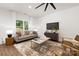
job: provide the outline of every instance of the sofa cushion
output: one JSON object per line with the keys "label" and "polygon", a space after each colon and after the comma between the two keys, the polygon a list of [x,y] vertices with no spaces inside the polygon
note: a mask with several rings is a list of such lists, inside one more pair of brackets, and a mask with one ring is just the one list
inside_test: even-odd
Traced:
{"label": "sofa cushion", "polygon": [[29,35],[30,32],[28,31],[24,31],[24,35]]}
{"label": "sofa cushion", "polygon": [[19,37],[19,40],[25,39],[24,40],[36,37],[36,35],[26,35]]}
{"label": "sofa cushion", "polygon": [[21,36],[21,32],[16,32],[16,36],[19,37]]}
{"label": "sofa cushion", "polygon": [[79,42],[78,44],[74,44],[73,47],[79,50]]}

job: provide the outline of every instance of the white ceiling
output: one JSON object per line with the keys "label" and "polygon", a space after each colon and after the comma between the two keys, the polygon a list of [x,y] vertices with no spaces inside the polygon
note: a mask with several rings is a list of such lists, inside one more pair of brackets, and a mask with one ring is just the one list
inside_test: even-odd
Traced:
{"label": "white ceiling", "polygon": [[[70,8],[77,6],[79,6],[79,3],[54,3],[54,4],[56,8],[56,10],[55,10],[49,5],[45,13],[45,10],[44,12],[45,6],[46,5],[43,5],[37,9],[34,8],[42,3],[0,3],[0,8],[1,8],[14,11],[24,13],[30,16],[35,17],[37,18],[42,17],[45,15],[58,11],[59,11]],[[33,8],[28,8],[28,6],[31,6]]]}

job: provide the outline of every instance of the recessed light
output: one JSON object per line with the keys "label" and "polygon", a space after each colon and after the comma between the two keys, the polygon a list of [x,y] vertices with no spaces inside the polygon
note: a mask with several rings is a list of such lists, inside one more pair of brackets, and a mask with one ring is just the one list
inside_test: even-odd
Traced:
{"label": "recessed light", "polygon": [[28,8],[32,8],[32,6],[28,6]]}

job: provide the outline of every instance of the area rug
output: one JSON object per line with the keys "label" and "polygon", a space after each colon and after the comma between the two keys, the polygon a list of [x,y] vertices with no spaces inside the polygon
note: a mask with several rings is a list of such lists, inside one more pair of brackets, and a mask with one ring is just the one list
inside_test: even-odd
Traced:
{"label": "area rug", "polygon": [[[29,41],[21,43],[14,45],[18,50],[19,51],[24,55],[27,56],[61,56],[63,51],[61,45],[61,43],[50,41],[49,40],[45,42],[39,46],[35,47],[32,47],[31,49],[31,41]],[[33,44],[32,43],[32,45],[33,45]]]}
{"label": "area rug", "polygon": [[31,48],[34,50],[38,52],[40,56],[61,56],[63,52],[62,49],[61,44],[57,42],[47,41],[46,42],[37,47]]}

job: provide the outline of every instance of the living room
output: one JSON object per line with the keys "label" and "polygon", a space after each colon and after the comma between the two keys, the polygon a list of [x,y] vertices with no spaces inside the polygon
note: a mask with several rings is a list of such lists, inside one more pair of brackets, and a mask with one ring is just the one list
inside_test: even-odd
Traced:
{"label": "living room", "polygon": [[[33,9],[42,3],[5,3],[1,4],[0,2],[0,44],[5,44],[6,42],[6,40],[5,40],[7,36],[8,33],[6,32],[9,31],[10,33],[10,29],[12,31],[12,35],[13,37],[16,36],[16,32],[18,31],[17,29],[16,31],[17,26],[16,25],[16,21],[19,20],[23,22],[22,24],[21,22],[22,25],[22,30],[20,30],[21,29],[19,26],[18,28],[20,28],[19,30],[20,31],[22,31],[22,36],[24,33],[24,31],[36,31],[38,34],[38,38],[36,39],[50,39],[48,38],[43,34],[47,31],[48,31],[47,28],[46,24],[49,23],[53,23],[57,22],[59,23],[59,27],[58,31],[59,37],[58,39],[60,40],[57,40],[61,43],[64,37],[65,38],[72,38],[71,42],[79,33],[78,29],[79,30],[78,26],[79,24],[79,15],[78,17],[79,13],[78,14],[79,10],[79,3],[54,3],[54,4],[56,8],[56,10],[53,9],[51,5],[48,5],[47,9],[48,10],[44,11],[45,5],[40,6],[38,9]],[[22,47],[23,48],[25,49],[25,48],[24,44],[28,44],[26,45],[29,46],[31,45],[31,47],[33,42],[24,41],[24,43],[23,42],[16,44],[14,44],[17,49],[19,49],[20,52],[21,50],[22,49],[23,51]],[[45,52],[43,52],[44,51],[46,50],[43,50],[40,48],[42,50],[42,53],[39,54],[35,52],[34,53],[33,55],[43,55],[45,54],[46,56]],[[53,56],[57,55],[61,55],[57,53],[53,54],[50,51],[48,55],[47,53],[48,56],[55,55]],[[54,44],[52,43],[59,45],[61,45],[57,42],[54,42],[50,40],[51,42],[49,43]],[[44,43],[42,47],[45,48],[49,47],[50,46],[44,47],[44,45],[50,42],[45,42],[47,43]],[[26,55],[29,55],[31,56],[33,52],[31,52],[28,54],[28,53],[27,51]],[[27,27],[23,24],[26,22],[28,23],[28,26]],[[36,46],[38,46],[40,45],[34,44]],[[20,46],[22,48],[20,49]],[[33,48],[35,49],[37,47]],[[27,29],[24,28],[26,27]],[[33,39],[35,38],[30,38]],[[38,43],[40,43],[39,41]],[[20,45],[24,45],[22,46]],[[30,48],[26,48],[28,49]],[[25,55],[24,53],[23,55]]]}

